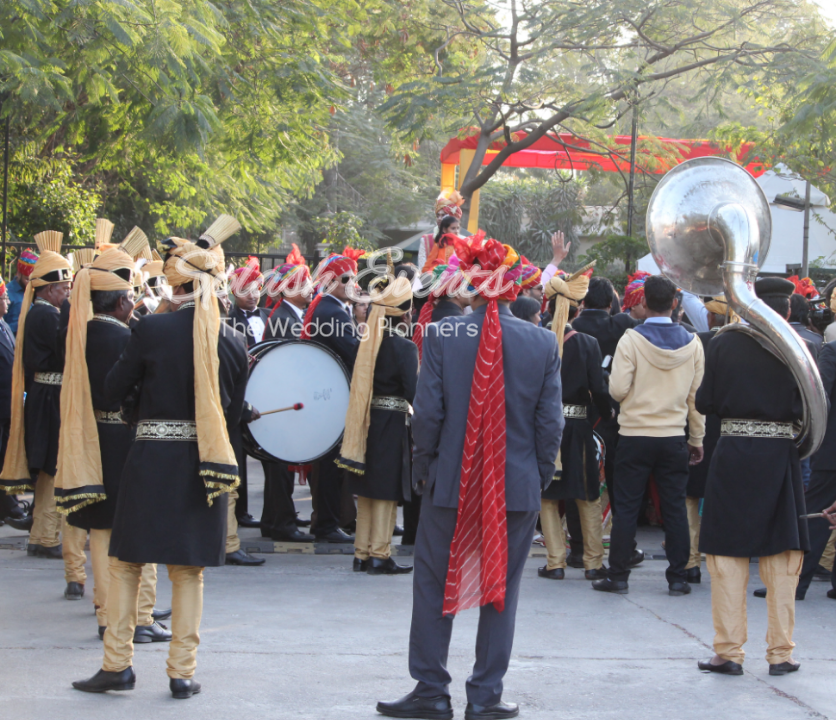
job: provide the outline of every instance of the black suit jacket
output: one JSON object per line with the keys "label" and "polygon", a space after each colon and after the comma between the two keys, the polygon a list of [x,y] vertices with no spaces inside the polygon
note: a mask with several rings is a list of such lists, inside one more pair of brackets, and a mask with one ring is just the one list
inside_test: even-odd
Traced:
{"label": "black suit jacket", "polygon": [[280,306],[272,315],[266,323],[264,339],[299,339],[303,325],[302,319],[299,316],[286,300],[283,300]]}
{"label": "black suit jacket", "polygon": [[820,352],[823,346],[823,337],[817,333],[799,323],[789,323],[792,328],[806,343],[814,359],[817,359]]}
{"label": "black suit jacket", "polygon": [[447,317],[456,317],[464,315],[464,311],[460,306],[448,299],[441,299],[433,309],[431,322],[437,322]]}
{"label": "black suit jacket", "polygon": [[5,320],[0,319],[0,421],[10,420],[10,414],[12,375],[12,371],[14,359],[15,341],[14,334]]}
{"label": "black suit jacket", "polygon": [[[239,307],[233,306],[229,311],[227,321],[237,332],[243,334],[247,340],[247,348],[251,347],[257,343],[263,341],[261,337],[255,337],[244,313]],[[265,332],[266,334],[267,320],[269,313],[265,308],[256,308],[256,311],[265,325]]]}
{"label": "black suit jacket", "polygon": [[818,366],[825,392],[829,401],[829,411],[825,436],[821,447],[812,459],[812,468],[817,471],[822,470],[832,471],[836,469],[836,341],[823,345],[818,357]]}
{"label": "black suit jacket", "polygon": [[345,365],[349,374],[353,373],[354,364],[360,341],[357,335],[356,327],[351,317],[343,304],[339,300],[327,294],[321,300],[314,311],[311,321],[311,340],[330,349],[338,355]]}
{"label": "black suit jacket", "polygon": [[572,323],[572,327],[577,331],[594,337],[598,341],[603,359],[607,356],[614,356],[617,344],[627,329],[634,327],[640,323],[625,313],[621,313],[612,317],[608,310],[590,309],[584,309]]}

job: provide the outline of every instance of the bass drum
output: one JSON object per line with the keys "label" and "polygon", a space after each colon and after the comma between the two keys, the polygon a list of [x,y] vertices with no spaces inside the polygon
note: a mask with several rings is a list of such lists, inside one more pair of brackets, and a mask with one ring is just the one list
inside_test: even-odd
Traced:
{"label": "bass drum", "polygon": [[303,409],[266,415],[244,427],[244,446],[247,453],[258,459],[297,465],[308,464],[324,456],[342,440],[349,400],[350,378],[343,364],[336,354],[318,344],[301,340],[275,340],[257,344],[249,350],[251,360],[245,399],[258,410],[263,412],[302,403]]}

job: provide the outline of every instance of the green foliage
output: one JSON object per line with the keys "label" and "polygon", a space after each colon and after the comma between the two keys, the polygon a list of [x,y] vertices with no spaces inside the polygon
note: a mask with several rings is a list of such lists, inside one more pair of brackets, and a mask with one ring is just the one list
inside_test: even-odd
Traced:
{"label": "green foliage", "polygon": [[628,276],[636,272],[638,259],[647,254],[647,244],[644,239],[621,235],[610,235],[604,240],[591,247],[588,252],[580,258],[582,265],[596,260],[596,273],[605,275],[610,278],[617,289],[622,288],[627,284]]}
{"label": "green foliage", "polygon": [[326,243],[326,252],[332,252],[341,253],[346,246],[357,249],[374,250],[377,246],[372,242],[363,238],[359,231],[363,223],[362,218],[350,212],[342,211],[337,213],[325,215],[316,219],[315,224],[320,243]]}

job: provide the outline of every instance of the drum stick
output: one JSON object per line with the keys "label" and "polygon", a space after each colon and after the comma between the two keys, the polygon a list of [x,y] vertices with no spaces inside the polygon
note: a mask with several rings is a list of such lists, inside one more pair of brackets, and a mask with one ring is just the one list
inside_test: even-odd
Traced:
{"label": "drum stick", "polygon": [[824,518],[826,517],[824,513],[814,513],[812,514],[801,515],[800,514],[799,519],[807,519]]}
{"label": "drum stick", "polygon": [[272,410],[260,413],[261,416],[282,412],[294,410],[300,410],[304,407],[303,403],[296,403],[294,405],[282,408]]}

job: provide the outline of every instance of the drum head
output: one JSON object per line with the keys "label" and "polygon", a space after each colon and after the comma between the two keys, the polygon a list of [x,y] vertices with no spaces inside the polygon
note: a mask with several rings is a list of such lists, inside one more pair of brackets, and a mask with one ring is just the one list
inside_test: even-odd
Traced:
{"label": "drum head", "polygon": [[302,402],[303,409],[266,415],[248,425],[247,430],[261,451],[269,457],[290,464],[304,464],[312,462],[326,454],[340,442],[345,426],[345,419],[349,401],[350,379],[342,363],[336,355],[322,346],[304,341],[289,341],[256,346],[249,353],[257,358],[251,369],[246,392],[246,400],[261,412],[290,406]]}

